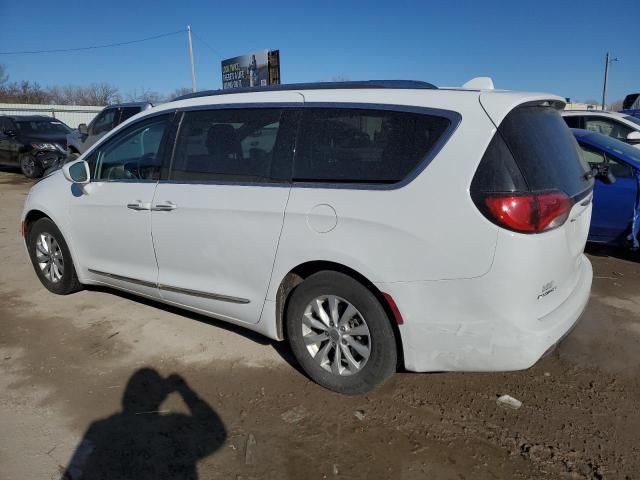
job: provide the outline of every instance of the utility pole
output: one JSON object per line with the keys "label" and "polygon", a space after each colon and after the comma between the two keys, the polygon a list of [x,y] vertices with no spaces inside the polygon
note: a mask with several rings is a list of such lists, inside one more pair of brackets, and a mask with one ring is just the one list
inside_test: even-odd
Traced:
{"label": "utility pole", "polygon": [[615,61],[618,61],[618,58],[614,58],[610,60],[610,56],[608,51],[606,54],[605,65],[604,79],[602,99],[602,110],[605,110],[606,100],[607,89],[609,64]]}
{"label": "utility pole", "polygon": [[[187,25],[188,40],[188,44],[190,60],[191,69],[192,89],[193,93],[197,91],[196,83],[195,70],[193,50],[192,43],[192,38],[191,29],[190,25]],[[606,80],[605,83],[606,85]]]}

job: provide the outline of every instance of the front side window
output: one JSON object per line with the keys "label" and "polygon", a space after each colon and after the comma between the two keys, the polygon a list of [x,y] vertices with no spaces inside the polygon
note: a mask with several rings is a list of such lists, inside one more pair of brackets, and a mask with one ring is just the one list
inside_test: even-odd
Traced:
{"label": "front side window", "polygon": [[621,140],[626,140],[627,136],[632,130],[631,128],[624,125],[620,122],[602,117],[587,117],[585,120],[585,129],[591,131],[592,131],[614,138]]}
{"label": "front side window", "polygon": [[426,156],[451,123],[447,118],[420,114],[380,110],[312,108],[304,111],[293,174],[294,181],[311,182],[389,184],[397,183],[407,177]]}
{"label": "front side window", "polygon": [[611,172],[616,178],[629,178],[634,176],[633,170],[630,166],[623,162],[614,159],[607,155],[608,161],[608,165]]}
{"label": "front side window", "polygon": [[599,167],[605,163],[605,157],[604,153],[582,144],[579,144],[583,158],[591,167]]}
{"label": "front side window", "polygon": [[278,109],[266,108],[262,109],[235,109],[186,112],[181,124],[171,168],[170,179],[178,181],[217,181],[266,182],[270,181],[274,160],[278,153],[276,143],[280,130],[282,110]]}
{"label": "front side window", "polygon": [[172,115],[162,115],[135,124],[118,133],[94,151],[89,160],[92,172],[92,179],[98,181],[152,181],[158,179],[163,155],[163,142],[171,122]]}
{"label": "front side window", "polygon": [[118,109],[107,109],[100,114],[96,119],[92,127],[92,134],[97,134],[106,132],[112,129],[114,126],[115,117]]}
{"label": "front side window", "polygon": [[610,154],[606,154],[603,152],[586,145],[580,144],[581,151],[586,162],[592,167],[600,168],[604,166],[608,166],[609,170],[615,177],[626,178],[633,177],[633,168],[624,162],[613,158]]}

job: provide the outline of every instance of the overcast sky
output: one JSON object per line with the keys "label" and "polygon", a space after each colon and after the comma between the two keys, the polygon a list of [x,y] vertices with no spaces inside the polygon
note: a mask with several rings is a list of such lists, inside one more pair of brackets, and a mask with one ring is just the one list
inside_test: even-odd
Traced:
{"label": "overcast sky", "polygon": [[[562,0],[462,1],[293,1],[289,2],[129,0],[69,2],[0,0],[0,52],[79,47],[134,40],[186,28],[187,23],[193,27],[198,88],[221,88],[220,60],[262,49],[281,49],[281,75],[284,83],[329,80],[337,76],[352,79],[419,79],[441,86],[458,86],[474,76],[491,75],[497,88],[546,91],[581,100],[601,98],[605,52],[609,51],[620,60],[612,65],[608,100],[613,101],[640,89],[640,54],[637,29],[640,19],[639,0],[579,1]],[[149,89],[165,94],[179,87],[191,86],[186,32],[147,42],[105,49],[79,52],[29,55],[0,55],[0,63],[6,64],[11,80],[32,80],[44,85],[110,82],[123,91]]]}

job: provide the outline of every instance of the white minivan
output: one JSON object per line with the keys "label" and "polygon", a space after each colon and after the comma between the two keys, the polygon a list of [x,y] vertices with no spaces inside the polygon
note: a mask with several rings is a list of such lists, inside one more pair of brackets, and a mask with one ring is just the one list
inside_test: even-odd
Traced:
{"label": "white minivan", "polygon": [[189,95],[140,113],[109,133],[80,158],[35,184],[28,196],[22,218],[22,230],[31,261],[42,284],[53,293],[68,294],[86,285],[105,285],[241,325],[277,340],[286,340],[303,369],[322,386],[347,394],[363,393],[382,383],[400,367],[413,371],[487,371],[527,369],[569,332],[587,304],[592,280],[591,264],[583,254],[590,222],[593,176],[579,154],[575,140],[559,113],[565,101],[554,95],[473,89],[439,89],[425,82],[368,81],[330,84],[282,85],[234,92],[220,91]]}

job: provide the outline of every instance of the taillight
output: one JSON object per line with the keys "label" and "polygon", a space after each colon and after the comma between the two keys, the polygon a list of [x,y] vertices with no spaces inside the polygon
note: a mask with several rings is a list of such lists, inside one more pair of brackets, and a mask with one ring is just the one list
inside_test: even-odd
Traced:
{"label": "taillight", "polygon": [[538,193],[516,194],[512,193],[502,194],[491,193],[484,196],[485,212],[494,223],[511,230],[524,233],[537,233],[550,230],[561,226],[567,219],[572,207],[572,201],[567,195],[561,192],[548,192],[546,193]]}

